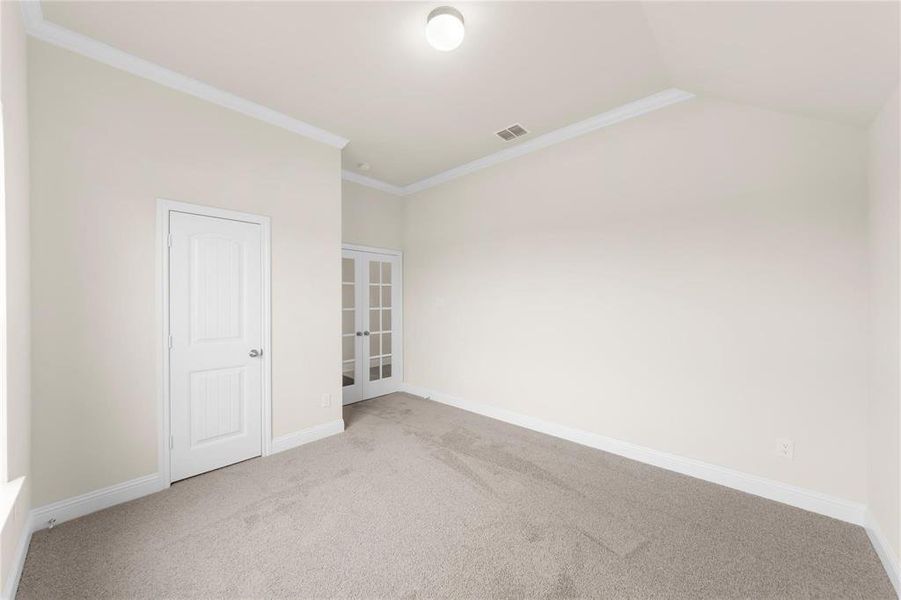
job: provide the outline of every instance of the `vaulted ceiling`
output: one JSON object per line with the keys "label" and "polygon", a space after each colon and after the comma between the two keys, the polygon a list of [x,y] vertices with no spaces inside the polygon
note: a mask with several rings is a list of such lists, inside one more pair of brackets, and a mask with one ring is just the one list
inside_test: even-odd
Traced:
{"label": "vaulted ceiling", "polygon": [[[435,51],[425,41],[423,30],[427,12],[440,4],[414,2],[42,2],[45,19],[172,70],[350,139],[343,152],[345,169],[359,172],[359,162],[372,165],[365,175],[403,186],[669,87],[862,127],[870,120],[898,82],[898,4],[894,2],[466,2],[455,4],[466,17],[466,37],[460,49],[447,53]],[[503,142],[493,133],[515,122],[532,132],[515,142]]]}

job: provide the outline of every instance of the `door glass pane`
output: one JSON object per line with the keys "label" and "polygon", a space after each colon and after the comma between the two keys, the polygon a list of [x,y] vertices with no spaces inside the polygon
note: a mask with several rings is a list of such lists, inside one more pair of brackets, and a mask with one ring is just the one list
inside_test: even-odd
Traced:
{"label": "door glass pane", "polygon": [[342,310],[342,334],[351,334],[355,333],[355,314],[353,310]]}
{"label": "door glass pane", "polygon": [[342,282],[349,283],[353,283],[355,278],[354,271],[354,258],[342,258]]}
{"label": "door glass pane", "polygon": [[391,286],[382,286],[381,291],[382,307],[391,307],[391,290],[392,290]]}
{"label": "door glass pane", "polygon": [[391,341],[392,335],[389,333],[383,333],[381,336],[381,354],[387,355],[391,355]]}
{"label": "door glass pane", "polygon": [[381,331],[382,329],[380,325],[380,320],[379,318],[380,312],[377,308],[376,310],[370,310],[370,316],[369,327],[370,331],[375,332]]}
{"label": "door glass pane", "polygon": [[370,307],[379,307],[379,289],[380,289],[378,285],[371,285],[369,292],[369,303]]}
{"label": "door glass pane", "polygon": [[382,275],[381,282],[385,284],[389,284],[392,282],[391,277],[391,263],[386,262],[382,262],[381,267]]}
{"label": "door glass pane", "polygon": [[382,328],[381,331],[391,331],[392,326],[391,325],[391,309],[386,309],[381,311],[382,316],[381,323]]}
{"label": "door glass pane", "polygon": [[370,271],[369,280],[369,284],[376,284],[380,283],[380,275],[379,262],[375,261],[371,261],[369,264],[369,273]]}
{"label": "door glass pane", "polygon": [[354,308],[354,284],[342,284],[342,308]]}
{"label": "door glass pane", "polygon": [[382,358],[382,378],[390,378],[392,374],[391,356],[387,356]]}
{"label": "door glass pane", "polygon": [[342,344],[342,386],[352,386],[355,382],[356,321],[355,300],[355,258],[342,257],[342,322],[341,326]]}
{"label": "door glass pane", "polygon": [[370,369],[369,381],[376,381],[380,378],[379,375],[379,358],[370,359]]}
{"label": "door glass pane", "polygon": [[370,334],[370,356],[377,356],[381,354],[379,344],[381,338],[380,334]]}

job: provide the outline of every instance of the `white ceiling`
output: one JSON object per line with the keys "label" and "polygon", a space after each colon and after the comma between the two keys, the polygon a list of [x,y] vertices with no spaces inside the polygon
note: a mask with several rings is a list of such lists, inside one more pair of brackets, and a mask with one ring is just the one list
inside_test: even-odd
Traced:
{"label": "white ceiling", "polygon": [[[898,82],[898,4],[893,2],[659,2],[456,2],[467,22],[466,40],[458,50],[445,54],[428,47],[423,34],[425,16],[438,3],[404,2],[43,2],[45,19],[216,87],[352,140],[344,150],[344,167],[355,172],[360,161],[372,165],[366,175],[397,185],[406,185],[672,86],[694,92],[856,125],[866,125]],[[533,133],[505,144],[493,132],[518,121]]]}

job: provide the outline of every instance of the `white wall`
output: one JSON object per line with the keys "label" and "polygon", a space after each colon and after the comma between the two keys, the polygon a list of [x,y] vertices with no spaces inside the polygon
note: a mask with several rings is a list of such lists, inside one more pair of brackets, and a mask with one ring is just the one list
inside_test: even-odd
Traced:
{"label": "white wall", "polygon": [[901,554],[899,545],[901,502],[899,498],[899,451],[899,359],[899,270],[901,266],[899,262],[899,230],[901,223],[899,215],[899,96],[897,88],[869,129],[869,182],[870,216],[869,221],[872,298],[871,311],[871,390],[867,437],[869,444],[868,506],[876,525],[897,559]]}
{"label": "white wall", "polygon": [[342,241],[346,243],[393,249],[402,249],[403,241],[403,221],[404,199],[400,197],[347,181],[342,181]]}
{"label": "white wall", "polygon": [[[340,271],[341,215],[340,151],[37,41],[29,45],[32,150],[33,406],[34,502],[41,505],[157,471],[158,333],[156,262],[156,199],[160,197],[271,216],[272,230],[272,334],[273,434],[278,436],[340,418]],[[328,407],[320,407],[320,394],[331,393],[335,401]]]}
{"label": "white wall", "polygon": [[26,477],[13,513],[3,525],[0,547],[0,590],[6,590],[10,573],[20,539],[26,524],[31,481],[29,476],[30,422],[30,387],[29,224],[28,108],[27,104],[26,41],[19,2],[0,2],[0,58],[0,101],[3,111],[3,210],[5,246],[3,252],[5,282],[5,312],[2,316],[5,328],[6,350],[2,376],[6,406],[6,446],[3,450],[6,456],[6,480]]}
{"label": "white wall", "polygon": [[[695,99],[505,163],[408,198],[405,219],[406,382],[439,392],[861,502],[866,500],[866,306],[867,302],[865,134],[860,130],[720,101]],[[794,461],[778,457],[775,452],[777,437],[795,441]]]}

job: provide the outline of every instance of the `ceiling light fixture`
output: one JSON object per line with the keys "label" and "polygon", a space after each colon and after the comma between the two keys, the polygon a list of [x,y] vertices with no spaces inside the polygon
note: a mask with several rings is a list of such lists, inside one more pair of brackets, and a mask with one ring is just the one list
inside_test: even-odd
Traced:
{"label": "ceiling light fixture", "polygon": [[462,14],[452,7],[444,6],[433,10],[428,14],[426,29],[426,37],[430,45],[434,48],[441,51],[450,51],[455,49],[462,43],[465,33],[464,20]]}

